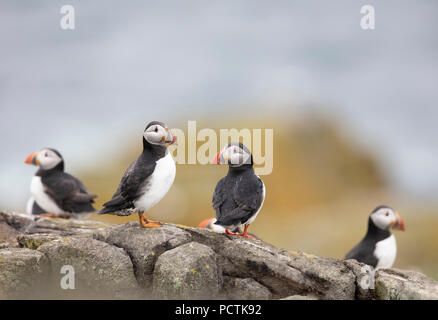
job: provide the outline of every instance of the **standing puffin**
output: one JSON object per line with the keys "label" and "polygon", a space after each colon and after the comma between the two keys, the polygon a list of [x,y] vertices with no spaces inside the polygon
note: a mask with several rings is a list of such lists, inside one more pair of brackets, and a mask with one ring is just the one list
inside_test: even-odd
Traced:
{"label": "standing puffin", "polygon": [[405,231],[405,224],[397,212],[389,206],[380,206],[373,210],[368,219],[368,230],[365,236],[345,257],[345,259],[353,259],[371,266],[376,269],[381,268],[391,268],[395,260],[397,251],[395,238],[390,229]]}
{"label": "standing puffin", "polygon": [[[228,164],[229,168],[227,176],[221,179],[217,184],[213,195],[212,204],[216,214],[216,225],[222,226],[227,234],[245,236],[243,237],[255,238],[247,234],[248,226],[254,221],[262,206],[265,196],[265,187],[263,182],[255,173],[253,167],[253,158],[251,152],[241,143],[231,143],[217,154],[212,162],[216,164]],[[241,226],[244,225],[244,229],[243,233],[230,232]]]}
{"label": "standing puffin", "polygon": [[89,193],[87,189],[81,181],[64,171],[64,161],[61,155],[56,149],[46,148],[31,154],[26,158],[25,163],[31,165],[39,166],[39,169],[36,173],[31,182],[31,197],[28,202],[26,211],[30,214],[39,215],[49,217],[64,217],[62,218],[76,217],[80,214],[85,213],[90,213],[95,211],[92,204],[97,196]]}
{"label": "standing puffin", "polygon": [[141,226],[145,228],[150,227],[160,227],[161,223],[147,219],[143,214],[160,201],[168,191],[172,185],[176,174],[176,168],[175,163],[167,147],[176,142],[176,138],[165,124],[157,121],[153,121],[148,124],[143,134],[143,151],[140,155],[130,166],[125,172],[117,189],[111,200],[105,203],[103,209],[98,213],[102,214],[113,213],[117,211],[121,211],[125,212],[129,215],[135,212],[138,213]]}

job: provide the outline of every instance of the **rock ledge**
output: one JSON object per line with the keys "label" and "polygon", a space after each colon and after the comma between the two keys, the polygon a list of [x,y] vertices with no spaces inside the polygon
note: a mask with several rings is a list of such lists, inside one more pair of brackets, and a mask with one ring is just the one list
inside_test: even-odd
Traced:
{"label": "rock ledge", "polygon": [[[157,229],[143,229],[135,221],[120,226],[94,221],[70,220],[33,217],[19,213],[0,211],[0,298],[7,299],[23,298],[54,299],[72,298],[165,299],[383,299],[438,299],[438,283],[419,273],[394,269],[378,270],[373,278],[363,272],[365,266],[353,260],[344,261],[276,248],[260,240],[253,240],[216,233],[209,230],[169,224]],[[61,288],[61,281],[72,274],[61,273],[62,266],[73,266],[74,274],[74,290]],[[374,289],[370,288],[365,284],[374,284]]]}

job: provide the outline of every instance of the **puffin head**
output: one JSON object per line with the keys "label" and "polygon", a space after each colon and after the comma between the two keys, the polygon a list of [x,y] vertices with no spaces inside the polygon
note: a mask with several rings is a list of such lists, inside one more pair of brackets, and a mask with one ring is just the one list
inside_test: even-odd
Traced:
{"label": "puffin head", "polygon": [[175,137],[165,123],[157,121],[151,121],[146,127],[143,136],[143,141],[153,145],[160,145],[168,147],[169,146],[176,143],[176,135]]}
{"label": "puffin head", "polygon": [[26,158],[25,163],[30,165],[39,166],[43,170],[50,170],[54,168],[59,167],[62,171],[64,168],[64,161],[61,155],[56,149],[46,148],[35,152],[31,154]]}
{"label": "puffin head", "polygon": [[370,218],[373,224],[379,228],[383,230],[387,230],[391,229],[405,231],[405,224],[400,216],[395,210],[390,207],[386,206],[379,206],[370,214]]}
{"label": "puffin head", "polygon": [[212,160],[212,164],[226,164],[234,168],[240,167],[244,165],[248,165],[252,167],[253,163],[253,158],[251,153],[248,148],[241,143],[233,142],[229,144],[225,148],[218,152]]}

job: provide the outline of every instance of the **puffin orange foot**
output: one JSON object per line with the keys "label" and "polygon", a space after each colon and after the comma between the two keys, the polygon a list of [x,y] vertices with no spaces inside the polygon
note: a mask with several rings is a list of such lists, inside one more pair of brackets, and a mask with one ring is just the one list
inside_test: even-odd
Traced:
{"label": "puffin orange foot", "polygon": [[144,228],[158,228],[162,226],[162,223],[160,222],[149,220],[141,213],[139,213],[139,217],[140,225]]}
{"label": "puffin orange foot", "polygon": [[146,223],[141,223],[141,226],[144,228],[158,228],[162,226],[162,223],[153,221],[150,221]]}
{"label": "puffin orange foot", "polygon": [[229,235],[242,235],[240,233],[236,233],[232,232],[227,229],[225,229],[225,233]]}
{"label": "puffin orange foot", "polygon": [[241,235],[240,233],[241,236],[246,237],[252,239],[254,239],[255,241],[256,238],[250,235],[242,233]]}
{"label": "puffin orange foot", "polygon": [[252,236],[247,234],[247,232],[249,225],[245,225],[244,230],[244,232],[240,234],[241,236],[253,239],[257,239],[256,238]]}

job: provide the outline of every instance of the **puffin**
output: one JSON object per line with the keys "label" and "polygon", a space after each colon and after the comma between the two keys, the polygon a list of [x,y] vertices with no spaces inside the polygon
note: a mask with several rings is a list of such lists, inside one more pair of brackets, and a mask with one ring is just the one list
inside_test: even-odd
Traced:
{"label": "puffin", "polygon": [[[213,194],[212,203],[216,216],[216,221],[213,223],[224,228],[226,234],[233,235],[237,235],[250,238],[255,238],[247,233],[249,226],[256,218],[263,204],[266,193],[265,185],[258,175],[255,174],[253,167],[253,158],[251,152],[242,143],[232,142],[214,156],[212,163],[220,165],[227,164],[229,168],[226,176],[219,180],[216,186]],[[244,233],[229,231],[239,228],[244,225]]]}
{"label": "puffin", "polygon": [[92,204],[97,195],[91,194],[82,182],[78,179],[64,171],[64,160],[61,154],[57,150],[50,148],[45,148],[31,154],[26,158],[25,163],[29,165],[38,166],[38,170],[32,179],[30,187],[31,197],[28,202],[26,210],[28,214],[38,215],[47,217],[76,218],[96,211]]}
{"label": "puffin", "polygon": [[26,213],[29,215],[38,215],[45,214],[43,209],[37,204],[33,196],[31,196],[28,201],[26,207]]}
{"label": "puffin", "polygon": [[136,212],[138,213],[140,224],[143,228],[153,228],[160,227],[162,223],[145,218],[144,213],[158,203],[166,194],[174,182],[176,171],[175,163],[171,154],[167,147],[176,143],[176,138],[165,123],[157,121],[151,121],[146,127],[142,135],[143,151],[139,156],[128,168],[125,172],[118,187],[110,201],[103,204],[104,208],[98,213],[105,214],[131,215]]}
{"label": "puffin", "polygon": [[391,268],[395,260],[397,251],[395,238],[390,229],[405,231],[405,225],[399,214],[392,208],[388,206],[382,205],[375,208],[371,213],[368,220],[368,229],[364,238],[352,249],[346,254],[345,259],[353,259],[371,266],[376,269],[385,268]]}
{"label": "puffin", "polygon": [[[200,228],[204,228],[220,233],[225,233],[225,228],[219,225],[215,224],[217,220],[215,219],[217,218],[209,218],[204,220],[197,226]],[[232,231],[234,232],[238,232],[241,230],[238,228],[236,228]]]}
{"label": "puffin", "polygon": [[[197,226],[200,228],[204,228],[220,233],[226,233],[225,228],[214,223],[217,221],[216,218],[209,218],[204,220]],[[241,232],[240,228],[235,228],[235,229],[230,231],[237,233],[241,233]],[[247,234],[250,235],[255,238],[258,239],[254,234],[250,233]]]}

